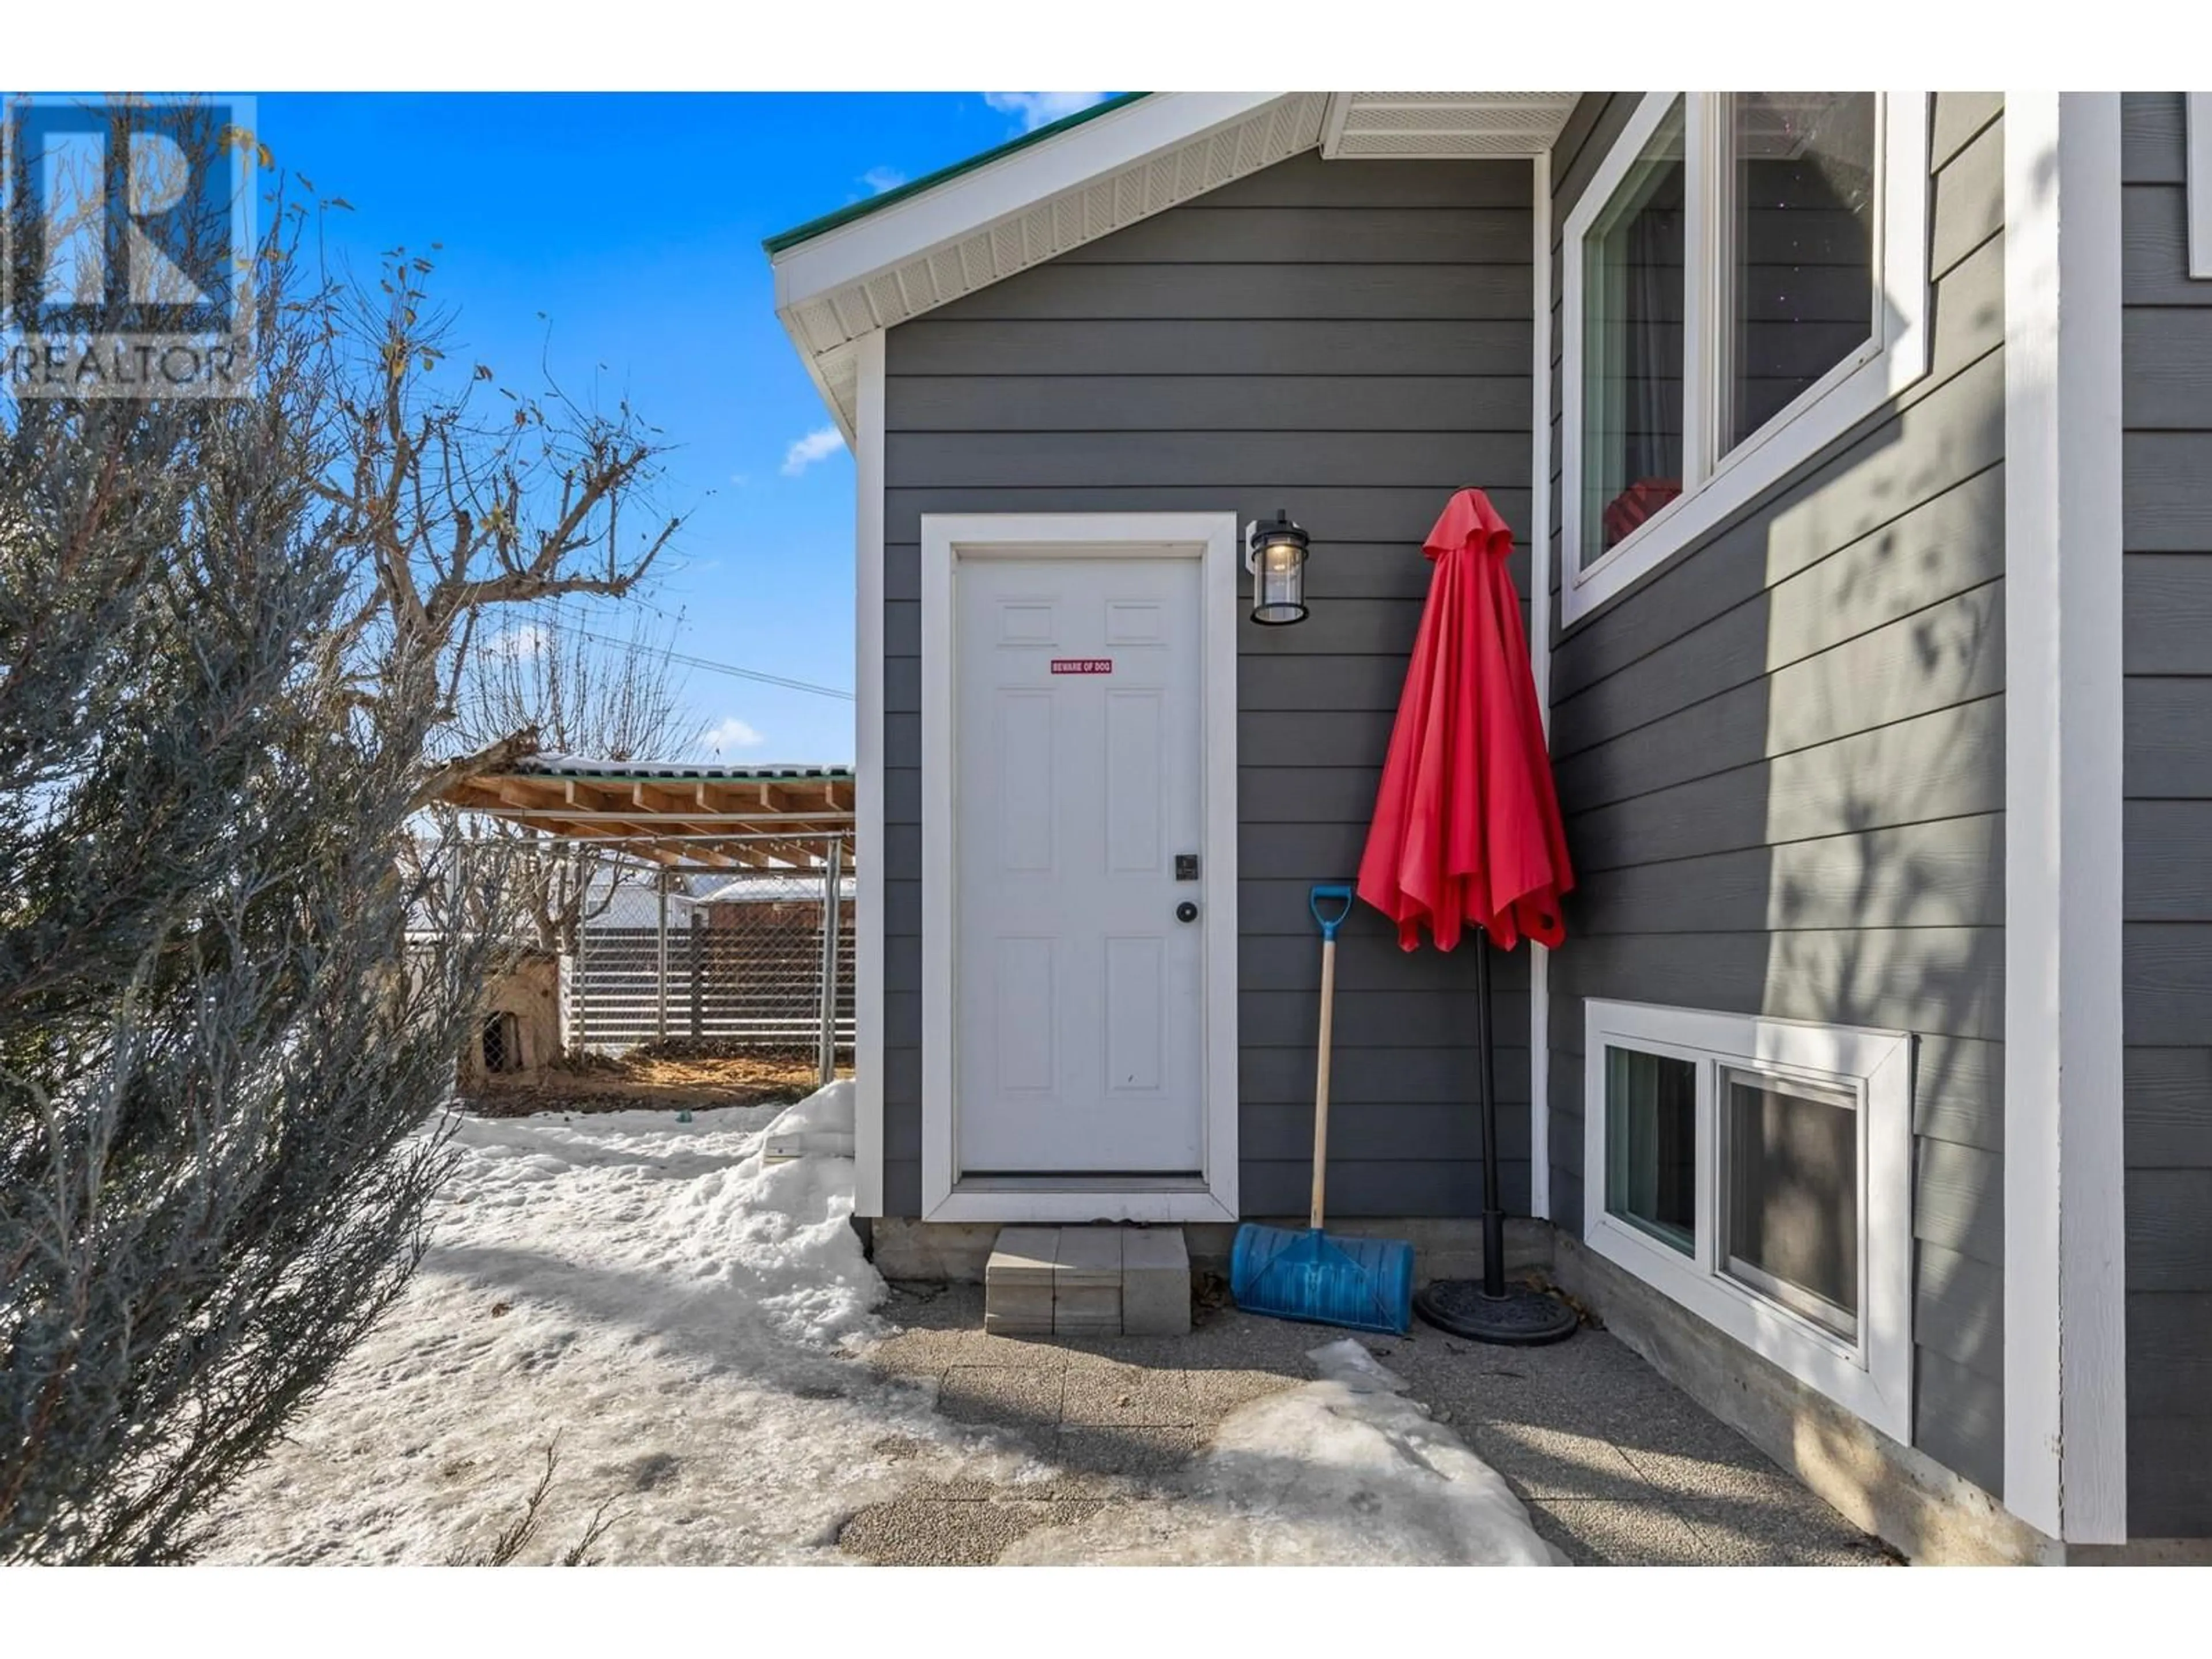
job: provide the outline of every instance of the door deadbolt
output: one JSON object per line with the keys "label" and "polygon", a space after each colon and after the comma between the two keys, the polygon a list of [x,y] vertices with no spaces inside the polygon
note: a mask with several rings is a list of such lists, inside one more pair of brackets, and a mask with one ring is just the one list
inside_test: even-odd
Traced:
{"label": "door deadbolt", "polygon": [[1195,921],[1199,913],[1198,906],[1194,902],[1185,901],[1177,905],[1175,914],[1178,921],[1188,924]]}

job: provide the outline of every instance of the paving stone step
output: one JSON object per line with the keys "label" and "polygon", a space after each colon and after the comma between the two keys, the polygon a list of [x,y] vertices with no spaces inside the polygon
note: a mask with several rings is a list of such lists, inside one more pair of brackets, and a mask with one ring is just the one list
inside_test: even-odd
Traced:
{"label": "paving stone step", "polygon": [[985,1331],[1008,1335],[1182,1335],[1190,1328],[1190,1273],[1187,1245],[1181,1227],[1095,1224],[1064,1227],[1009,1226],[1002,1229],[985,1268]]}

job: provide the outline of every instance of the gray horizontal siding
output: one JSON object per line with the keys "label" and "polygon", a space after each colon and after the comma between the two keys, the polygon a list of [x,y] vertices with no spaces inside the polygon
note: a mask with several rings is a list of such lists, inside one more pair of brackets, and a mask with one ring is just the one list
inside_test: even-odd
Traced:
{"label": "gray horizontal siding", "polygon": [[1092,488],[1141,489],[1206,488],[1227,468],[1245,476],[1247,489],[1408,487],[1430,489],[1460,475],[1498,477],[1516,460],[1526,474],[1527,434],[1189,430],[1167,428],[1147,432],[902,432],[886,456],[889,488],[988,489],[1033,487],[1039,479],[1080,474]]}
{"label": "gray horizontal siding", "polygon": [[2212,518],[2204,483],[2212,472],[2212,284],[2185,274],[2184,106],[2179,93],[2124,98],[2124,596],[2125,611],[2124,931],[2126,1306],[2130,1532],[2138,1537],[2212,1536]]}
{"label": "gray horizontal siding", "polygon": [[2124,348],[2129,368],[2124,384],[2123,416],[2127,428],[2135,432],[2200,432],[2212,397],[2212,307],[2129,307],[2124,313]]}
{"label": "gray horizontal siding", "polygon": [[[1986,813],[1706,854],[1664,863],[1638,863],[1596,872],[1581,882],[1580,903],[1626,932],[1644,934],[2002,927],[2003,917],[2002,817]],[[1870,871],[1913,869],[1911,884],[1870,882]]]}
{"label": "gray horizontal siding", "polygon": [[[909,1214],[919,1206],[921,899],[919,538],[925,513],[1230,511],[1244,520],[1285,508],[1313,534],[1308,622],[1292,629],[1240,629],[1238,744],[1242,1188],[1250,1214],[1303,1213],[1308,1196],[1319,949],[1305,901],[1308,884],[1355,871],[1430,571],[1418,547],[1452,489],[1481,484],[1511,524],[1529,520],[1530,169],[1519,162],[1333,165],[1310,155],[1279,165],[891,330],[887,344],[886,427],[886,1208]],[[1469,1216],[1480,1210],[1472,951],[1403,953],[1379,917],[1360,911],[1340,941],[1329,1191],[1333,1213]],[[1529,1007],[1522,957],[1497,963],[1502,1182],[1511,1206],[1527,1207]],[[1513,566],[1525,588],[1530,563],[1523,547]]]}
{"label": "gray horizontal siding", "polygon": [[[1498,317],[1528,301],[1528,264],[1443,264],[1381,262],[1370,258],[1348,276],[1344,265],[1283,263],[1225,264],[1080,264],[1062,261],[1048,263],[956,301],[936,313],[945,320],[1105,320],[1169,316],[1198,319],[1474,320]],[[1369,246],[1382,251],[1388,243],[1370,239]]]}
{"label": "gray horizontal siding", "polygon": [[[2212,1419],[2203,1413],[2200,1398],[2197,1410],[2169,1415],[2152,1414],[2130,1407],[2128,1427],[2128,1505],[2131,1537],[2203,1537],[2204,1516],[2212,1497]],[[2136,1328],[2136,1304],[2130,1298],[2129,1344],[2131,1364],[2140,1340]]]}
{"label": "gray horizontal siding", "polygon": [[2212,1291],[2130,1294],[2130,1358],[2144,1362],[2130,1367],[2127,1397],[2131,1415],[2150,1418],[2186,1417],[2200,1411],[2203,1401],[2212,1395],[2212,1359],[2202,1340],[2202,1334],[2212,1322]]}
{"label": "gray horizontal siding", "polygon": [[[1237,485],[1243,507],[1267,517],[1295,498],[1301,510],[1295,515],[1302,524],[1327,523],[1347,544],[1418,546],[1435,520],[1438,492],[1475,479],[1462,472],[1449,471],[1424,484],[1380,487],[1363,484],[1328,485],[1274,478]],[[1179,485],[1098,487],[1029,483],[988,489],[993,511],[1036,513],[1124,512],[1132,498],[1150,503],[1144,510],[1162,512],[1221,510],[1223,487]],[[973,486],[892,489],[886,492],[886,582],[897,572],[894,552],[918,550],[921,514],[979,510],[971,504],[987,491]],[[1531,499],[1525,455],[1517,473],[1483,486],[1509,523],[1526,523]],[[887,586],[887,597],[915,597],[915,592],[892,593]],[[895,434],[887,434],[887,448],[897,448]],[[919,568],[909,556],[908,572]]]}
{"label": "gray horizontal siding", "polygon": [[[1940,94],[1932,117],[1932,372],[1901,398],[1630,592],[1570,630],[1553,621],[1552,740],[1579,888],[1568,902],[1569,943],[1550,958],[1553,1216],[1569,1228],[1583,1219],[1583,999],[1606,997],[1903,1030],[1915,1034],[1916,1444],[1967,1478],[1998,1492],[2002,1468],[2003,372],[2002,124],[1996,94]],[[1555,156],[1555,223],[1562,223],[1635,102],[1623,95],[1583,100]],[[1553,338],[1555,412],[1560,347],[1556,259]],[[1556,414],[1552,489],[1559,489]]]}
{"label": "gray horizontal siding", "polygon": [[[1446,1103],[1413,1104],[1396,1100],[1376,1103],[1361,1110],[1362,1151],[1374,1162],[1438,1161],[1480,1164],[1479,1115],[1469,1109],[1468,1101],[1476,1085],[1472,1065],[1457,1067],[1455,1097]],[[1305,1164],[1310,1176],[1312,1141],[1311,1066],[1308,1064],[1304,1101],[1267,1103],[1245,1099],[1241,1110],[1243,1157],[1250,1162],[1298,1162]],[[1528,1131],[1526,1114],[1511,1114],[1512,1128],[1500,1122],[1501,1155],[1505,1161],[1526,1164],[1528,1156]],[[1527,1091],[1526,1050],[1516,1050],[1522,1094]],[[1340,1103],[1332,1093],[1332,1118]],[[1501,1061],[1501,1077],[1509,1068]]]}
{"label": "gray horizontal siding", "polygon": [[1938,1350],[1922,1343],[1916,1349],[1914,1387],[1914,1438],[1919,1449],[1993,1493],[2002,1486],[2003,1473],[2002,1377],[1960,1364]]}
{"label": "gray horizontal siding", "polygon": [[1571,843],[1578,872],[1658,862],[1735,848],[1764,847],[1945,817],[2002,811],[2002,778],[1995,775],[2003,736],[2002,699],[1988,697],[1765,760],[1752,762],[1620,802],[1566,809],[1572,814]]}
{"label": "gray horizontal siding", "polygon": [[[1333,543],[1328,567],[1308,566],[1306,589],[1310,599],[1425,599],[1429,567],[1422,561],[1418,569],[1408,568],[1405,540],[1359,539]],[[886,601],[891,606],[915,605],[919,597],[919,545],[896,543],[886,549]],[[1365,612],[1346,609],[1340,617],[1333,604],[1326,615],[1318,608],[1300,628],[1314,629],[1316,638],[1339,641]],[[1318,491],[1326,503],[1364,512],[1369,503],[1360,492]],[[919,627],[918,611],[912,613],[887,611],[887,624],[903,628],[902,642],[913,644]],[[1260,635],[1246,648],[1256,653],[1297,648],[1273,641],[1296,637],[1275,632]],[[1528,566],[1528,550],[1517,547],[1510,557],[1517,581],[1525,580]],[[1109,510],[1094,506],[1052,505],[1036,510],[1073,512]],[[1416,542],[1427,531],[1425,524],[1412,538]],[[1299,491],[1302,502],[1310,492]]]}
{"label": "gray horizontal siding", "polygon": [[1457,206],[1439,213],[1437,204],[1418,206],[1351,205],[1349,217],[1310,203],[1277,207],[1195,204],[1176,213],[1144,221],[1115,235],[1085,245],[1061,257],[1060,264],[1145,264],[1168,268],[1192,264],[1349,265],[1362,267],[1362,281],[1381,250],[1393,264],[1493,265],[1526,268],[1528,248],[1511,239],[1527,234],[1526,191],[1510,204],[1486,210]]}
{"label": "gray horizontal siding", "polygon": [[[1274,381],[1285,377],[1316,376],[1358,380],[1378,376],[1433,377],[1443,363],[1462,376],[1510,375],[1527,372],[1533,330],[1528,318],[1384,321],[1363,318],[1315,320],[1241,319],[1235,330],[1223,331],[1213,321],[1176,319],[959,322],[933,313],[900,326],[901,354],[907,373],[915,375],[1225,376],[1270,383],[1249,388],[1255,401],[1275,390]],[[904,394],[888,387],[887,409]]]}
{"label": "gray horizontal siding", "polygon": [[[1220,187],[1180,212],[1207,209],[1291,208],[1310,215],[1344,209],[1346,216],[1328,218],[1338,236],[1377,247],[1367,215],[1408,207],[1439,210],[1455,217],[1469,217],[1482,209],[1527,209],[1530,199],[1528,168],[1514,163],[1427,161],[1329,165],[1311,153]],[[1525,246],[1528,224],[1523,221],[1521,228]],[[1510,258],[1510,250],[1501,247],[1498,258]]]}
{"label": "gray horizontal siding", "polygon": [[[1710,689],[1724,689],[1817,654],[1956,594],[1964,582],[2002,574],[2001,432],[1980,428],[1972,451],[1948,446],[1928,498],[1900,515],[1881,519],[1829,556],[1820,557],[1808,538],[1790,544],[1803,560],[1776,560],[1775,540],[1754,523],[1723,533],[1715,568],[1668,572],[1653,578],[1613,628],[1557,666],[1553,696],[1559,717],[1567,718],[1578,692],[1629,674],[1629,684],[1661,679],[1668,665],[1686,660]],[[1954,399],[1984,408],[1988,389],[1965,377],[1943,387],[1913,413],[1939,422]],[[1757,547],[1768,556],[1763,571],[1751,559],[1728,555]],[[1817,479],[1801,494],[1808,501],[1817,494]],[[1777,599],[1755,604],[1767,591],[1769,583]]]}
{"label": "gray horizontal siding", "polygon": [[[1978,700],[2002,690],[2002,584],[1993,580],[1808,659],[1728,684],[1737,666],[1719,652],[1658,653],[1556,709],[1554,728],[1563,787],[1589,808],[1648,793],[1741,767],[1814,750],[1846,738]],[[1756,618],[1731,617],[1735,633],[1753,628]]]}
{"label": "gray horizontal siding", "polygon": [[[2170,676],[2186,678],[2202,665],[2203,641],[2212,635],[2212,554],[2183,552],[2130,561],[2124,584],[2124,654],[2125,672],[2135,677]],[[2206,362],[2212,362],[2212,334],[2208,334],[2202,348]],[[2212,390],[2209,390],[2197,418],[2212,405]],[[2126,361],[2136,361],[2131,348]]]}
{"label": "gray horizontal siding", "polygon": [[[1431,1158],[1375,1162],[1337,1154],[1336,1121],[1332,1117],[1327,1195],[1328,1213],[1338,1216],[1473,1216],[1481,1212],[1482,1183],[1480,1159],[1447,1161]],[[1242,1160],[1242,1208],[1249,1216],[1304,1217],[1310,1197],[1310,1146],[1305,1154],[1291,1160]],[[1525,1214],[1529,1181],[1528,1164],[1500,1155],[1500,1185],[1508,1208]]]}
{"label": "gray horizontal siding", "polygon": [[[1415,375],[1346,382],[1340,376],[1289,374],[1274,377],[1259,396],[1248,377],[1235,375],[916,375],[888,383],[887,418],[912,433],[988,431],[985,422],[1002,422],[1000,430],[1034,433],[1075,428],[1092,434],[1115,432],[1301,431],[1311,423],[1313,409],[1325,399],[1336,430],[1433,435],[1453,433],[1506,433],[1525,436],[1530,407],[1528,374]],[[1170,428],[1162,426],[1164,409],[1186,425]]]}

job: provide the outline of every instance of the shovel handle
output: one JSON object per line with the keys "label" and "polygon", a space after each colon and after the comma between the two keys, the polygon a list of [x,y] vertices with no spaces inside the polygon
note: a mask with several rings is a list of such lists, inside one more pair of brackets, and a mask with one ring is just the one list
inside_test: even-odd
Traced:
{"label": "shovel handle", "polygon": [[1331,1064],[1335,943],[1335,927],[1325,925],[1322,965],[1315,1107],[1315,1133],[1310,1224],[1314,1230],[1320,1231],[1324,1224],[1329,1083]]}
{"label": "shovel handle", "polygon": [[[1351,910],[1354,896],[1354,889],[1347,884],[1316,884],[1310,889],[1310,909],[1321,929],[1325,941],[1332,941]],[[1339,907],[1332,912],[1324,908],[1325,903]]]}

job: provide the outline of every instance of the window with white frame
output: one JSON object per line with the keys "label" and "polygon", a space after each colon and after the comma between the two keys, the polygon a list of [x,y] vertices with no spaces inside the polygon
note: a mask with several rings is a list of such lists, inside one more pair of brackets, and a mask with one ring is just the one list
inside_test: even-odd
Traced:
{"label": "window with white frame", "polygon": [[1594,1000],[1586,1002],[1584,1169],[1594,1173],[1585,1200],[1584,1240],[1593,1249],[1893,1437],[1909,1443],[1911,1429],[1911,1043],[1905,1034]]}
{"label": "window with white frame", "polygon": [[1570,623],[1682,549],[1925,374],[1929,240],[1926,94],[1831,93],[1647,94],[1568,217],[1563,237],[1563,608]]}

